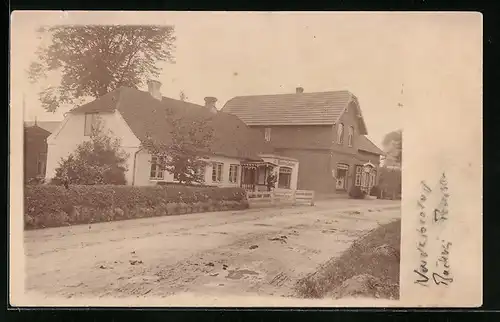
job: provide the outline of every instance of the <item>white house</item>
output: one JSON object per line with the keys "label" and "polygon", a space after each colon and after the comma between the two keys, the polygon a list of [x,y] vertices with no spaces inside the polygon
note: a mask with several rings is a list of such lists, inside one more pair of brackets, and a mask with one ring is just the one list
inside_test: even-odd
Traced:
{"label": "white house", "polygon": [[128,154],[126,178],[127,184],[139,186],[155,185],[159,182],[176,182],[171,174],[160,169],[156,162],[157,156],[151,154],[143,144],[147,138],[166,144],[171,140],[171,129],[166,119],[172,115],[179,116],[189,125],[193,120],[203,118],[214,130],[214,139],[211,147],[212,153],[209,157],[209,166],[205,167],[205,184],[224,187],[241,186],[249,190],[265,190],[267,177],[271,168],[278,176],[277,187],[296,190],[299,165],[297,160],[272,154],[273,149],[259,132],[249,128],[236,116],[218,111],[215,107],[216,99],[212,97],[205,98],[206,105],[202,106],[169,98],[163,97],[160,92],[160,83],[156,81],[148,81],[148,92],[122,87],[107,94],[91,102],[71,110],[60,125],[47,139],[48,146],[46,172],[46,180],[53,178],[61,160],[73,152],[80,143],[90,139],[91,131],[98,121],[113,135],[120,138],[122,147]]}

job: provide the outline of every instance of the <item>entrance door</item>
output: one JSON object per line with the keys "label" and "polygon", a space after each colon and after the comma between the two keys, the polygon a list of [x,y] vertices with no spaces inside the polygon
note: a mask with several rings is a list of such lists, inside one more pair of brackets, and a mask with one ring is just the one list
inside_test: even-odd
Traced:
{"label": "entrance door", "polygon": [[347,188],[346,184],[347,182],[348,169],[348,165],[343,164],[339,164],[337,165],[336,178],[336,189],[339,190],[346,190]]}

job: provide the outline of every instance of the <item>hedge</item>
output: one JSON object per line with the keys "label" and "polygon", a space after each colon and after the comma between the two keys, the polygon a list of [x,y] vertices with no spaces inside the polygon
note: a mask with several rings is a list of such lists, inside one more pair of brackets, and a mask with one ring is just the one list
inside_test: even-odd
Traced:
{"label": "hedge", "polygon": [[91,186],[70,186],[68,190],[64,186],[48,185],[26,185],[24,192],[24,215],[25,229],[33,229],[71,225],[160,216],[216,211],[243,209],[248,208],[245,191],[241,188],[194,187],[180,186],[158,186],[144,187],[122,186]]}

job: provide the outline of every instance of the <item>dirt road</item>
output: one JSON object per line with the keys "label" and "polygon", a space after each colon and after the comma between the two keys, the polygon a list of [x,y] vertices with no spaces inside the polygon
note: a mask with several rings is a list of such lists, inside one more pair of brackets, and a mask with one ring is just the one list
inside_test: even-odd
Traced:
{"label": "dirt road", "polygon": [[400,218],[400,202],[373,200],[334,200],[319,202],[313,207],[308,206],[283,209],[252,209],[245,211],[206,213],[182,216],[162,217],[31,231],[25,232],[26,276],[26,290],[44,293],[49,296],[77,297],[100,296],[120,297],[149,295],[160,296],[189,292],[210,295],[220,294],[293,296],[292,289],[295,281],[304,275],[313,271],[320,264],[344,251],[355,239],[381,224]]}

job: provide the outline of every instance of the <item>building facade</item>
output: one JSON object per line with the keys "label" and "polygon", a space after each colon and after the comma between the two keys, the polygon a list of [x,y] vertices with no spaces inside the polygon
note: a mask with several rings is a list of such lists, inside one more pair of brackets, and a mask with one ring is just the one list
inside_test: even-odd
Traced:
{"label": "building facade", "polygon": [[346,193],[354,186],[358,186],[363,190],[368,191],[378,182],[378,170],[382,151],[367,138],[367,130],[357,98],[348,91],[309,93],[305,93],[299,87],[295,94],[264,95],[235,97],[226,103],[222,110],[238,117],[250,127],[259,131],[261,135],[273,148],[276,154],[296,159],[300,165],[297,185],[299,189],[313,190],[320,192]]}
{"label": "building facade", "polygon": [[238,117],[219,111],[215,108],[216,98],[207,97],[205,107],[190,103],[163,97],[160,92],[160,83],[152,80],[149,84],[148,92],[122,87],[91,102],[71,110],[59,127],[48,139],[48,152],[46,178],[50,181],[55,175],[61,159],[66,158],[83,142],[91,139],[92,129],[99,124],[111,135],[119,137],[121,141],[121,147],[128,155],[125,175],[127,184],[139,186],[155,185],[159,183],[176,183],[174,176],[161,167],[161,158],[167,156],[154,154],[144,143],[153,140],[167,147],[172,141],[172,128],[168,122],[168,118],[178,118],[187,126],[201,120],[209,128],[213,130],[213,139],[210,149],[210,153],[206,154],[206,165],[198,170],[203,172],[206,185],[225,187],[243,187],[248,190],[267,190],[267,179],[272,172],[278,177],[276,185],[288,189],[297,189],[298,160],[286,156],[272,155],[273,148],[258,132],[245,125]]}

